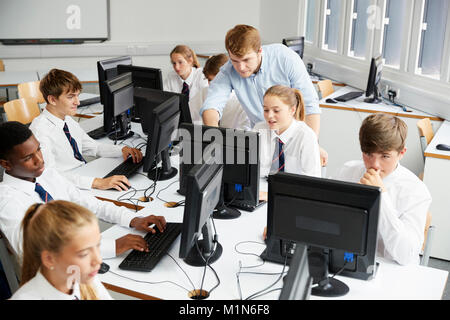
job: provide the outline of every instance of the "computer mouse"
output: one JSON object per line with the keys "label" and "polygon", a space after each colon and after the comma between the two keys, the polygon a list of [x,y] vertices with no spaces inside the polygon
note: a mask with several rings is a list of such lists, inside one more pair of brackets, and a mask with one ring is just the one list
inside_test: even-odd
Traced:
{"label": "computer mouse", "polygon": [[327,101],[325,102],[330,103],[337,103],[337,101],[333,99],[329,98],[325,100]]}
{"label": "computer mouse", "polygon": [[437,146],[436,144],[436,149],[446,151],[450,151],[450,145],[444,144],[438,144]]}
{"label": "computer mouse", "polygon": [[109,271],[109,267],[110,269],[109,265],[103,262],[102,261],[100,268],[98,272],[99,274],[103,274]]}

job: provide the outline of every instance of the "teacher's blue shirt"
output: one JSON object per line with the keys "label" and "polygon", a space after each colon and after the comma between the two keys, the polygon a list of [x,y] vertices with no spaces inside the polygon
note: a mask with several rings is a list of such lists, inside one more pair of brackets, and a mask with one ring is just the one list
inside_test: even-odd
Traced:
{"label": "teacher's blue shirt", "polygon": [[281,44],[262,45],[262,61],[261,66],[257,73],[247,78],[242,78],[229,61],[225,65],[221,67],[220,71],[215,78],[210,84],[207,97],[200,111],[201,115],[206,109],[214,109],[218,111],[221,118],[223,109],[229,97],[231,91],[234,90],[243,108],[246,112],[253,126],[254,124],[264,120],[263,105],[263,96],[267,89],[274,85],[282,85],[299,89],[303,95],[307,115],[321,113],[318,96],[302,60],[296,52],[289,48]]}

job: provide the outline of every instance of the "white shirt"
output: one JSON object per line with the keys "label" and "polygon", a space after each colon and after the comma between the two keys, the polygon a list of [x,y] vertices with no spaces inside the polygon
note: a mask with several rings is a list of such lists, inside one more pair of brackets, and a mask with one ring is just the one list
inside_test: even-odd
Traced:
{"label": "white shirt", "polygon": [[32,121],[30,128],[37,139],[40,143],[46,167],[54,167],[63,175],[79,188],[86,189],[91,189],[93,180],[96,177],[84,176],[68,171],[83,165],[86,163],[75,159],[72,147],[63,130],[64,124],[66,122],[69,130],[72,137],[77,143],[78,148],[81,154],[87,156],[112,157],[122,157],[122,150],[123,146],[118,146],[110,144],[102,144],[89,137],[76,121],[69,116],[65,117],[64,121],[50,113],[46,108],[42,113]]}
{"label": "white shirt", "polygon": [[[22,256],[22,240],[21,222],[28,208],[33,204],[43,202],[35,190],[35,184],[26,180],[13,177],[5,172],[3,180],[0,184],[0,228],[19,257]],[[45,190],[51,195],[54,200],[64,200],[71,201],[87,208],[93,212],[98,218],[108,222],[120,224],[121,226],[128,227],[133,218],[140,216],[125,208],[116,206],[109,202],[99,200],[87,192],[83,192],[71,183],[54,169],[50,168],[46,168],[40,177],[36,178],[36,182],[40,183]],[[108,258],[115,257],[115,239],[102,239],[100,251],[103,258]]]}
{"label": "white shirt", "polygon": [[202,106],[197,103],[191,103],[191,101],[198,101],[197,95],[201,93],[202,88],[208,86],[208,82],[203,73],[202,68],[192,67],[192,71],[186,80],[184,80],[174,71],[169,72],[164,82],[164,90],[179,93],[181,93],[183,86],[183,82],[187,83],[189,87],[189,105],[191,113],[191,117],[194,124],[202,124],[202,117],[200,113],[200,109]]}
{"label": "white shirt", "polygon": [[293,120],[290,126],[279,136],[275,130],[271,130],[265,121],[256,124],[252,131],[260,132],[260,176],[267,176],[270,172],[272,161],[276,146],[278,147],[278,137],[284,143],[285,167],[284,171],[290,173],[321,177],[321,170],[319,146],[315,132],[305,123],[301,121]]}
{"label": "white shirt", "polygon": [[[73,285],[73,290],[71,294],[66,294],[56,289],[42,274],[39,269],[35,276],[18,289],[9,300],[81,300],[80,288],[77,282]],[[96,275],[92,281],[92,285],[99,299],[104,300],[113,300],[109,293],[100,281]]]}
{"label": "white shirt", "polygon": [[[426,186],[419,178],[406,168],[398,164],[397,168],[391,173],[383,179],[383,184],[386,190],[381,196],[380,212],[378,230],[378,242],[377,255],[393,260],[402,265],[411,264],[418,264],[420,260],[419,256],[424,240],[424,233],[427,213],[431,203],[431,196]],[[366,171],[363,161],[359,160],[347,162],[334,179],[358,183]]]}

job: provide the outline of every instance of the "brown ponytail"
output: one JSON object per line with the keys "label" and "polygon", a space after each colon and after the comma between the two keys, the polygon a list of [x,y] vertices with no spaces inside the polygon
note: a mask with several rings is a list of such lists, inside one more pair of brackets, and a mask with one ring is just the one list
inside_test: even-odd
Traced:
{"label": "brown ponytail", "polygon": [[302,93],[298,89],[292,88],[285,86],[280,85],[276,85],[269,88],[266,92],[264,96],[275,96],[279,98],[283,103],[289,106],[295,106],[296,110],[294,116],[295,119],[299,121],[304,121],[306,116],[305,111],[305,107]]}
{"label": "brown ponytail", "polygon": [[192,60],[193,66],[193,67],[200,68],[200,64],[196,55],[194,51],[189,47],[185,45],[178,45],[171,51],[170,56],[175,53],[180,54],[186,59],[186,61]]}

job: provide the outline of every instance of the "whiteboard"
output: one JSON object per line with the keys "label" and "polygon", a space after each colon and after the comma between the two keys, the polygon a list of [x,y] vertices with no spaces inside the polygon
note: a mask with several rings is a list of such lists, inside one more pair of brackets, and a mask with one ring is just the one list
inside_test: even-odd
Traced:
{"label": "whiteboard", "polygon": [[72,39],[83,40],[105,40],[109,38],[109,0],[38,0],[13,0],[13,1],[0,1],[0,41],[11,40],[21,40],[26,43],[40,43],[37,41],[31,41],[27,42],[23,40],[40,40],[61,39],[68,40]]}

